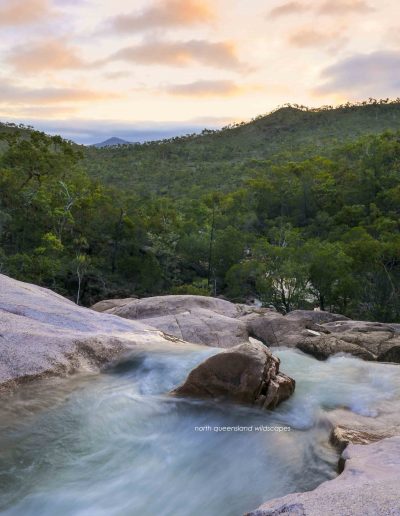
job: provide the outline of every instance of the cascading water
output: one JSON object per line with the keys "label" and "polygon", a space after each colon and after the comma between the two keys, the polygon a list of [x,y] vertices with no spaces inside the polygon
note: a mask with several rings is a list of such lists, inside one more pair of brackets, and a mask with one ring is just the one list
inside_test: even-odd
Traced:
{"label": "cascading water", "polygon": [[[397,366],[364,362],[350,357],[335,357],[325,362],[319,362],[295,350],[274,350],[282,360],[281,370],[297,380],[295,395],[272,412],[220,403],[172,398],[166,393],[181,382],[195,365],[218,350],[214,349],[181,351],[178,346],[174,352],[139,352],[102,375],[80,376],[73,380],[48,381],[22,390],[11,399],[0,402],[0,512],[8,516],[130,516],[134,515],[191,516],[235,516],[254,508],[264,501],[295,491],[309,490],[336,475],[337,453],[328,443],[329,427],[326,421],[326,412],[341,406],[367,416],[376,416],[380,405],[400,402],[400,377]],[[267,427],[290,427],[290,431],[267,431]],[[220,429],[229,426],[235,429],[226,432]]]}

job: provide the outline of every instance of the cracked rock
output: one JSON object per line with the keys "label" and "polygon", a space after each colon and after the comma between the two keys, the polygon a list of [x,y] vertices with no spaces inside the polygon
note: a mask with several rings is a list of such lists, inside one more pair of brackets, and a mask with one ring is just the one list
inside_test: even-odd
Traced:
{"label": "cracked rock", "polygon": [[273,409],[280,403],[290,397],[295,388],[295,381],[279,371],[280,360],[274,357],[268,348],[260,343],[252,342],[242,344],[214,355],[203,362],[191,371],[184,383],[171,393],[178,396],[186,396],[198,398],[220,398],[239,403],[258,406],[265,409]]}

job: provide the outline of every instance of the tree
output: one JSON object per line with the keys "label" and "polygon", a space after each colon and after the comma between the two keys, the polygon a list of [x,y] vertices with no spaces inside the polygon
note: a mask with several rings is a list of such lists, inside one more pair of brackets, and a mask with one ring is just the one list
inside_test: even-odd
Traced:
{"label": "tree", "polygon": [[311,286],[311,290],[315,296],[320,306],[321,310],[332,309],[339,305],[346,306],[349,298],[351,298],[352,291],[355,287],[355,282],[351,275],[352,260],[344,251],[343,247],[338,243],[322,242],[317,240],[307,241],[305,248],[305,256],[308,262],[309,270],[309,279]]}
{"label": "tree", "polygon": [[254,253],[257,260],[263,264],[263,275],[257,279],[257,287],[265,304],[273,304],[280,312],[287,313],[296,308],[300,308],[309,302],[309,295],[308,268],[307,263],[303,258],[303,249],[304,243],[298,232],[292,230],[287,227],[282,240],[278,243],[272,244],[266,240],[259,241]]}

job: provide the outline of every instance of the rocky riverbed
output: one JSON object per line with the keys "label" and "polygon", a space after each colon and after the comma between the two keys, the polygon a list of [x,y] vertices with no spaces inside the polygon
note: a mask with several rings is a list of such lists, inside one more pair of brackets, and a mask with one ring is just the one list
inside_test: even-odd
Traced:
{"label": "rocky riverbed", "polygon": [[140,321],[186,341],[225,348],[229,348],[247,341],[252,336],[270,347],[295,347],[322,360],[339,353],[345,353],[367,360],[400,363],[400,325],[350,320],[342,315],[318,311],[296,310],[284,316],[272,310],[231,303],[225,300],[198,296],[165,296],[143,299],[109,300],[96,304],[92,308],[97,311],[113,314],[129,320]]}
{"label": "rocky riverbed", "polygon": [[[400,514],[394,486],[400,477],[399,443],[400,427],[400,379],[398,368],[399,325],[351,321],[335,313],[299,311],[283,316],[273,311],[196,296],[168,296],[148,299],[108,300],[88,309],[78,307],[53,292],[0,276],[0,447],[3,451],[0,463],[0,510],[7,515],[65,514],[132,514],[133,507],[141,514],[186,515],[238,515],[260,505],[253,515],[281,514],[312,515],[322,506],[324,515]],[[343,452],[339,470],[345,470],[337,477],[339,453]]]}

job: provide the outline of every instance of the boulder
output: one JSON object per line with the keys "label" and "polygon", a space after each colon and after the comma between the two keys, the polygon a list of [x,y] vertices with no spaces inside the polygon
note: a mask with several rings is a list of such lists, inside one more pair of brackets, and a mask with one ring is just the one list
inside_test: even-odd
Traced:
{"label": "boulder", "polygon": [[203,296],[181,295],[171,295],[135,300],[122,306],[113,308],[111,313],[127,319],[139,320],[149,325],[178,338],[193,343],[224,348],[229,348],[248,341],[249,336],[246,323],[238,318],[246,311],[243,307],[218,298],[212,298]]}
{"label": "boulder", "polygon": [[397,325],[393,324],[359,321],[352,321],[341,315],[327,312],[300,310],[296,310],[284,316],[273,312],[258,314],[250,313],[240,319],[246,322],[249,335],[255,337],[269,346],[290,347],[296,347],[302,351],[312,355],[317,359],[324,360],[337,353],[347,353],[365,360],[376,360],[399,363],[400,335]]}
{"label": "boulder", "polygon": [[270,500],[257,509],[247,514],[247,516],[275,516],[279,515],[314,516],[363,516],[367,515],[382,516],[396,515],[400,514],[399,482],[400,474],[400,437],[396,436],[366,445],[351,444],[346,448],[342,455],[344,463],[344,471],[335,479],[325,482],[310,492],[290,494],[282,498]]}
{"label": "boulder", "polygon": [[375,355],[374,355],[366,349],[358,345],[350,343],[340,339],[333,335],[322,335],[318,336],[311,336],[301,341],[297,344],[297,348],[304,352],[313,356],[319,360],[325,360],[334,354],[343,353],[347,353],[362,359],[371,361],[376,359]]}
{"label": "boulder", "polygon": [[128,297],[130,298],[118,299],[113,299],[103,300],[94,304],[91,308],[93,310],[100,312],[107,312],[112,310],[112,309],[121,307],[138,298],[135,297]]}
{"label": "boulder", "polygon": [[129,321],[109,314],[101,313],[81,307],[53,292],[43,288],[14,280],[4,275],[0,275],[0,390],[8,390],[23,382],[36,378],[52,375],[64,375],[82,368],[95,369],[127,350],[140,346],[165,348],[172,345],[170,338],[165,336],[159,331],[138,321]]}
{"label": "boulder", "polygon": [[400,364],[400,345],[393,345],[395,346],[391,347],[382,353],[378,356],[378,361],[385,362],[392,362]]}
{"label": "boulder", "polygon": [[[399,362],[397,347],[400,348],[400,336],[395,325],[381,323],[353,321],[347,319],[342,316],[325,312],[318,312],[299,310],[290,313],[285,316],[272,312],[261,315],[249,314],[240,319],[246,322],[249,334],[260,340],[269,346],[296,347],[302,351],[312,355],[317,359],[324,360],[335,354],[342,353],[347,353],[365,360],[378,360],[392,362]],[[317,313],[320,318],[311,316]],[[331,322],[322,322],[329,319]],[[320,317],[321,313],[326,314]]]}
{"label": "boulder", "polygon": [[141,319],[141,321],[178,338],[193,343],[223,348],[230,348],[241,343],[247,342],[249,337],[246,326],[242,321],[203,309],[199,308],[195,310],[182,312],[172,315],[168,315],[146,319]]}
{"label": "boulder", "polygon": [[323,324],[323,327],[329,330],[337,338],[350,344],[355,345],[373,355],[376,360],[391,362],[396,362],[396,347],[400,347],[400,335],[396,326],[391,324],[372,322],[347,320]]}
{"label": "boulder", "polygon": [[142,299],[115,299],[103,301],[93,306],[93,310],[106,312],[125,318],[142,322],[179,339],[194,343],[223,348],[230,348],[249,341],[249,337],[254,337],[270,347],[295,347],[321,360],[338,353],[347,353],[365,360],[378,360],[399,363],[400,333],[400,325],[360,321],[353,321],[342,315],[323,311],[295,310],[284,316],[272,309],[240,304],[234,304],[224,299],[203,296],[183,295],[170,295]]}
{"label": "boulder", "polygon": [[339,314],[329,312],[320,310],[295,310],[286,314],[286,318],[291,319],[308,319],[317,324],[321,324],[339,321],[349,320],[346,316]]}
{"label": "boulder", "polygon": [[387,351],[400,343],[400,338],[394,338],[394,335],[388,332],[383,332],[373,331],[370,333],[366,333],[351,331],[353,332],[347,332],[336,334],[343,340],[361,347],[367,350],[377,356]]}
{"label": "boulder", "polygon": [[210,297],[193,295],[167,295],[165,296],[159,296],[134,300],[120,308],[117,307],[113,313],[122,317],[129,319],[149,319],[166,315],[173,315],[188,311],[191,312],[200,309],[207,310],[227,317],[234,318],[238,317],[241,313],[240,305],[236,305],[228,301],[222,299]]}
{"label": "boulder", "polygon": [[306,338],[312,335],[320,335],[324,333],[329,333],[329,330],[313,322],[310,318],[297,316],[298,317],[290,317],[272,312],[261,316],[250,315],[246,318],[247,328],[250,335],[262,341],[268,346],[274,346],[295,347]]}
{"label": "boulder", "polygon": [[362,333],[366,334],[374,332],[381,332],[396,333],[396,325],[392,325],[387,323],[372,322],[364,321],[359,321],[351,320],[347,319],[324,323],[324,327],[335,333],[352,332]]}
{"label": "boulder", "polygon": [[172,394],[185,397],[225,399],[234,402],[257,406],[267,409],[275,408],[281,402],[287,399],[294,392],[295,381],[289,377],[279,372],[279,359],[273,356],[269,349],[261,343],[250,342],[219,353],[209,358],[192,370],[183,384],[174,390]]}

